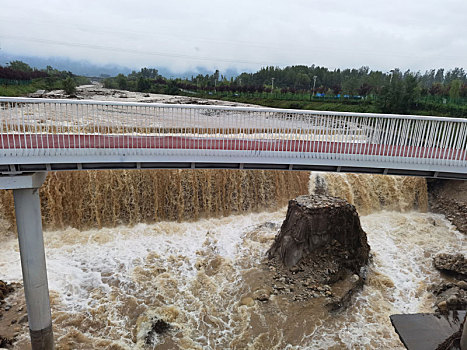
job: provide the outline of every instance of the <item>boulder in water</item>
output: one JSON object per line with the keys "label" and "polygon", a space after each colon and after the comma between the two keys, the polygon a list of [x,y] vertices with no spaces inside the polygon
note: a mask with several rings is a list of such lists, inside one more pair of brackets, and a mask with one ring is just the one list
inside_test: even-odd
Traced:
{"label": "boulder in water", "polygon": [[[303,195],[289,202],[287,214],[280,231],[267,254],[270,259],[277,255],[286,267],[291,268],[304,259],[311,258],[318,256],[323,259],[330,258],[340,266],[334,266],[339,269],[344,266],[353,273],[358,273],[361,267],[367,263],[369,256],[369,248],[366,235],[361,227],[359,218],[355,207],[342,199],[324,195]],[[326,256],[322,256],[324,252]]]}
{"label": "boulder in water", "polygon": [[145,341],[147,345],[150,345],[154,343],[154,338],[156,335],[160,335],[164,334],[171,329],[171,325],[162,319],[156,319],[154,320],[153,320],[151,328],[148,333],[146,337]]}
{"label": "boulder in water", "polygon": [[286,218],[268,253],[270,270],[274,271],[274,281],[273,288],[275,294],[289,294],[295,301],[306,300],[313,298],[326,298],[325,304],[329,310],[335,311],[347,306],[351,299],[352,294],[363,286],[364,272],[362,268],[368,261],[370,248],[367,242],[366,234],[361,227],[359,218],[354,206],[342,199],[323,195],[305,195],[290,201]]}

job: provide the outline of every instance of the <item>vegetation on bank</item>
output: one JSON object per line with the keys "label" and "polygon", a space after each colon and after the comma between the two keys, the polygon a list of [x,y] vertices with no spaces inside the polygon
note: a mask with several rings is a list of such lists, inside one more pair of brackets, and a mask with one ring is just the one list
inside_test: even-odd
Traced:
{"label": "vegetation on bank", "polygon": [[76,91],[76,86],[90,83],[89,78],[75,75],[68,71],[60,71],[48,66],[44,69],[40,70],[31,67],[27,64],[21,61],[11,61],[6,67],[0,66],[0,96],[23,96],[38,90],[56,90],[63,89],[67,95],[73,95]]}
{"label": "vegetation on bank", "polygon": [[[391,111],[383,112],[377,100],[350,101],[342,100],[322,100],[315,98],[308,101],[302,100],[303,101],[283,99],[278,99],[257,95],[240,95],[205,94],[196,96],[211,99],[216,99],[243,103],[254,104],[269,107],[291,109],[316,110],[349,112],[362,113],[396,113],[433,116],[456,117],[467,117],[467,105],[447,104],[421,100],[417,101],[411,108],[403,112]],[[183,95],[192,96],[194,95],[181,93]]]}
{"label": "vegetation on bank", "polygon": [[[243,73],[234,78],[228,79],[217,70],[212,74],[194,76],[184,79],[168,79],[160,75],[155,68],[143,68],[138,72],[134,71],[126,76],[122,74],[102,79],[104,87],[123,90],[198,97],[242,102],[280,108],[328,110],[359,112],[434,115],[456,117],[467,117],[467,74],[461,67],[448,71],[441,69],[428,71],[424,73],[407,71],[403,72],[397,69],[388,72],[372,71],[367,67],[356,69],[332,70],[316,66],[293,66],[284,68],[266,67],[254,73]],[[12,61],[5,67],[0,66],[0,96],[21,96],[41,89],[46,90],[63,89],[69,95],[75,94],[77,85],[90,83],[89,78],[78,76],[66,71],[59,71],[49,66],[40,71],[20,61]]]}
{"label": "vegetation on bank", "polygon": [[185,79],[167,79],[158,74],[157,69],[143,68],[138,73],[134,71],[127,76],[120,74],[115,77],[104,79],[104,87],[124,90],[179,95],[228,100],[282,108],[332,110],[344,111],[436,115],[459,117],[467,116],[467,73],[460,67],[446,72],[442,69],[428,71],[423,74],[395,69],[387,73],[379,71],[370,71],[367,66],[359,69],[331,70],[320,67],[293,66],[284,68],[266,67],[255,73],[243,73],[236,77],[228,79],[216,71],[210,75],[201,75]]}

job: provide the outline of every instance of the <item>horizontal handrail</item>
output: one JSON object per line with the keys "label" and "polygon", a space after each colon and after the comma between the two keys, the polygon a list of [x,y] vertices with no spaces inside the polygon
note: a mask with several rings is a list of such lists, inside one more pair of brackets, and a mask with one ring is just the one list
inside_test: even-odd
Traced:
{"label": "horizontal handrail", "polygon": [[92,100],[53,99],[41,98],[13,97],[0,97],[0,103],[23,103],[38,104],[42,103],[59,104],[82,105],[122,106],[133,107],[146,107],[169,108],[192,109],[204,109],[208,108],[213,110],[224,111],[255,112],[271,112],[289,114],[314,115],[327,116],[339,115],[346,116],[355,116],[367,118],[377,117],[379,118],[402,119],[425,120],[460,122],[467,123],[467,118],[461,118],[430,116],[408,115],[391,114],[369,113],[360,113],[332,111],[306,110],[286,109],[262,107],[236,106],[205,105],[185,104],[172,104],[140,102],[114,101]]}

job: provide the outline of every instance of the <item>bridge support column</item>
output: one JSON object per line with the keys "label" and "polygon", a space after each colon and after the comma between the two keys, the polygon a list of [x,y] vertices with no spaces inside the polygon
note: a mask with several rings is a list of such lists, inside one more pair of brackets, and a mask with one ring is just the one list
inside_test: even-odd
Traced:
{"label": "bridge support column", "polygon": [[21,259],[24,287],[28,316],[32,350],[53,350],[54,346],[50,305],[44,246],[42,228],[39,189],[45,178],[46,173],[37,173],[28,175],[4,176],[0,177],[0,189],[13,189],[18,236]]}

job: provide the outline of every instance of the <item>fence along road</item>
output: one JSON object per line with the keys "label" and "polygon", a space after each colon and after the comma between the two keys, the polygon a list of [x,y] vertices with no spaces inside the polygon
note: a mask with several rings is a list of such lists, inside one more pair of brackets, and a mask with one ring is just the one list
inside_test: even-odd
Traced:
{"label": "fence along road", "polygon": [[12,98],[0,97],[0,172],[8,174],[54,170],[68,170],[150,168],[218,168],[308,170],[406,175],[431,177],[467,179],[467,119],[434,117],[291,110],[280,109],[197,105],[182,105],[73,100]]}

